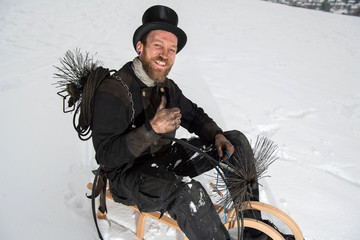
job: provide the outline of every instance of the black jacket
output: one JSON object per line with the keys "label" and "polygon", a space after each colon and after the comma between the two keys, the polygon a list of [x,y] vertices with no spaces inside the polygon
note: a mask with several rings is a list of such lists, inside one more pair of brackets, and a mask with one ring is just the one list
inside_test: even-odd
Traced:
{"label": "black jacket", "polygon": [[[187,129],[190,133],[194,133],[204,140],[213,143],[216,133],[221,130],[211,118],[199,107],[184,96],[178,86],[172,80],[167,79],[158,86],[152,87],[148,87],[139,80],[134,73],[131,66],[132,62],[129,62],[113,75],[103,81],[97,90],[94,101],[94,107],[92,127],[92,137],[98,163],[105,166],[107,170],[109,179],[117,172],[121,171],[125,168],[131,167],[137,158],[150,154],[156,154],[165,151],[172,143],[162,138],[152,130],[149,122],[153,117],[160,102],[161,95],[165,94],[167,101],[166,108],[178,107],[181,111],[182,117],[181,122],[181,126]],[[128,93],[123,83],[114,77],[119,76],[125,82],[129,89]],[[134,110],[135,116],[133,123],[131,117]],[[134,104],[133,107],[130,100],[129,92]],[[175,132],[168,134],[175,137]],[[132,127],[134,122],[135,127]]]}

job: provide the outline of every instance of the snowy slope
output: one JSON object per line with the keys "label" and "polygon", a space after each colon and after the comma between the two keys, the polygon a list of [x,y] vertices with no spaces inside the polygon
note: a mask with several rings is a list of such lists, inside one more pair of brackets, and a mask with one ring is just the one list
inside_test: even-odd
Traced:
{"label": "snowy slope", "polygon": [[359,0],[310,0],[312,1],[304,0],[264,0],[267,1],[284,4],[297,7],[303,7],[303,8],[319,10],[333,13],[342,14],[348,15],[359,16],[360,12],[360,4]]}
{"label": "snowy slope", "polygon": [[[188,35],[188,44],[178,56],[170,77],[176,81],[188,97],[201,106],[226,130],[235,129],[242,130],[252,141],[259,134],[271,137],[279,146],[280,159],[269,168],[270,178],[262,179],[261,199],[280,208],[291,216],[299,225],[307,240],[338,239],[358,240],[360,215],[359,199],[360,195],[359,161],[360,135],[360,67],[360,18],[307,10],[257,0],[199,1],[113,1],[0,0],[0,70],[3,74],[0,81],[1,127],[1,150],[2,172],[0,176],[1,198],[0,239],[98,239],[92,219],[89,200],[85,196],[87,183],[92,180],[91,169],[96,168],[91,142],[81,142],[72,128],[72,116],[61,113],[62,103],[53,84],[54,67],[68,49],[80,48],[95,54],[107,67],[117,69],[135,56],[131,41],[133,32],[141,23],[141,16],[148,7],[155,4],[165,4],[175,9],[180,17],[180,26]],[[107,239],[134,239],[136,214],[110,202],[110,222],[104,221],[100,223]],[[181,233],[149,220],[145,239],[181,239]],[[188,135],[182,130],[180,137]],[[280,229],[287,231],[281,224]]]}

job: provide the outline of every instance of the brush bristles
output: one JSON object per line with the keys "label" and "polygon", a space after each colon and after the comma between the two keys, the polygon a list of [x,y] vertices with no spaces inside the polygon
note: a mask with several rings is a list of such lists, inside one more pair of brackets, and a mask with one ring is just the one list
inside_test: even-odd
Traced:
{"label": "brush bristles", "polygon": [[276,155],[277,147],[274,142],[264,137],[258,137],[251,153],[244,152],[239,148],[236,149],[229,166],[233,171],[226,171],[226,169],[222,169],[224,174],[224,178],[228,182],[218,184],[218,189],[223,193],[223,197],[219,200],[218,205],[230,209],[234,204],[238,206],[242,203],[249,202],[253,195],[253,189],[260,178],[267,177],[265,174],[270,164],[271,164],[278,158]]}
{"label": "brush bristles", "polygon": [[277,153],[278,147],[273,141],[265,137],[258,137],[254,147],[253,148],[255,164],[257,171],[258,179],[260,179],[267,176],[263,175],[266,173],[268,168],[272,163],[278,159]]}
{"label": "brush bristles", "polygon": [[[68,108],[74,107],[70,111],[74,111],[73,125],[78,134],[79,138],[84,141],[89,139],[91,136],[91,132],[92,114],[93,106],[92,106],[95,93],[98,87],[105,78],[109,77],[111,71],[102,67],[102,62],[98,61],[94,62],[92,57],[89,57],[89,53],[82,54],[78,48],[73,52],[68,50],[65,55],[60,61],[61,67],[55,67],[59,72],[54,74],[56,78],[61,78],[55,84],[62,89],[58,94],[63,97],[65,105],[65,100],[69,95],[68,102]],[[64,96],[59,94],[67,90],[68,95]]]}
{"label": "brush bristles", "polygon": [[102,65],[102,62],[98,61],[94,62],[92,57],[90,57],[88,51],[84,54],[80,52],[78,48],[73,51],[68,50],[65,55],[60,61],[61,67],[54,66],[58,71],[60,73],[55,73],[55,78],[63,79],[56,82],[57,87],[63,88],[63,90],[67,90],[69,94],[74,98],[78,100],[80,96],[89,75],[98,67]]}

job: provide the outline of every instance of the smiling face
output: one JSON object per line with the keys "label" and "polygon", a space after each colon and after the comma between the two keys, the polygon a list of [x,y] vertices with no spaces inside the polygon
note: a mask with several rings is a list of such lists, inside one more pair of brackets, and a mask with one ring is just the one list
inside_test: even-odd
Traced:
{"label": "smiling face", "polygon": [[174,63],[177,49],[177,44],[178,40],[176,36],[169,32],[161,30],[153,30],[147,35],[145,43],[139,41],[136,46],[137,51],[141,51],[139,58],[142,63],[144,69],[148,76],[152,79],[157,82],[163,82],[166,78],[172,67]]}

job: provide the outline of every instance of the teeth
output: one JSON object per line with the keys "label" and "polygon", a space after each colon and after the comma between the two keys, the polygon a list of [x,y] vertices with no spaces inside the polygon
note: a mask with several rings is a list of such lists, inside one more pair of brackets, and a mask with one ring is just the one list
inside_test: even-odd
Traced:
{"label": "teeth", "polygon": [[165,66],[167,64],[165,62],[155,61],[156,63],[162,66]]}

